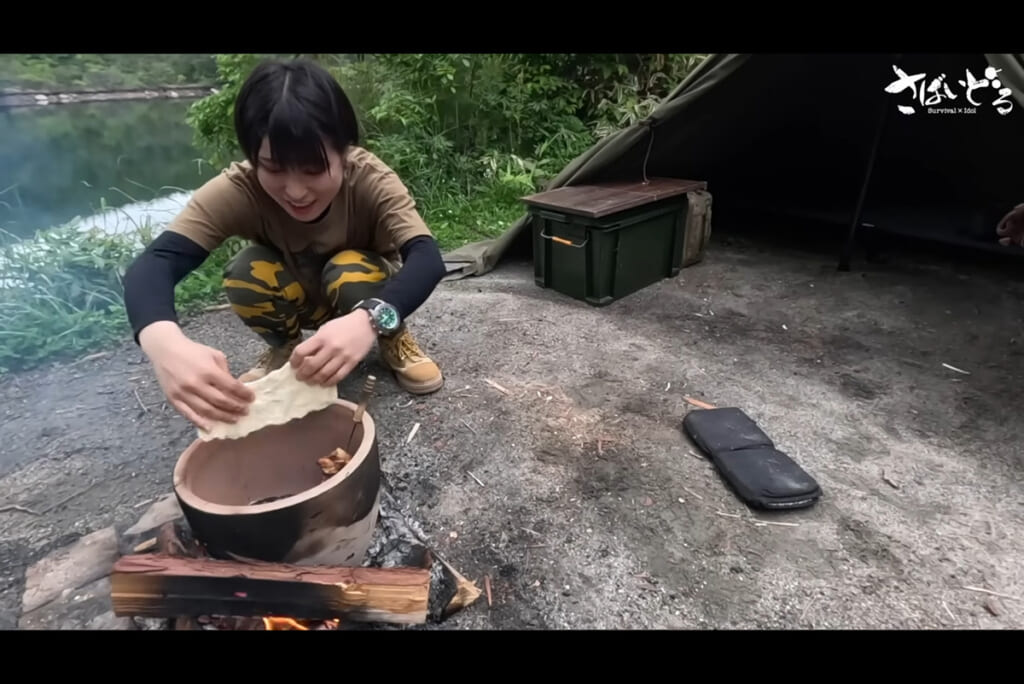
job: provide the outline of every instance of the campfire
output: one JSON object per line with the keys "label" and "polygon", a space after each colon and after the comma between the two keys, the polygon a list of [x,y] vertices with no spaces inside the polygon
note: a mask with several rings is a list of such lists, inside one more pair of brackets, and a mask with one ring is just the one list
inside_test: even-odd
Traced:
{"label": "campfire", "polygon": [[351,567],[274,563],[244,559],[220,559],[211,557],[202,543],[196,540],[183,519],[163,524],[154,542],[144,543],[115,563],[111,577],[111,600],[115,615],[142,618],[164,618],[172,630],[213,630],[316,631],[341,629],[343,623],[422,624],[436,622],[472,604],[482,592],[424,545],[393,506],[382,507],[376,542],[365,566]]}
{"label": "campfire", "polygon": [[312,630],[336,630],[339,624],[339,620],[335,619],[316,622],[283,617],[266,617],[262,619],[265,631],[273,631],[294,630],[305,631]]}
{"label": "campfire", "polygon": [[115,563],[111,577],[111,599],[115,615],[170,619],[174,629],[310,631],[339,629],[342,622],[372,622],[408,625],[436,621],[477,599],[479,590],[441,559],[437,559],[399,514],[383,484],[374,420],[365,410],[375,379],[368,377],[359,405],[343,400],[283,424],[269,425],[237,439],[195,440],[180,456],[174,470],[174,488],[185,519],[165,524],[143,554],[138,547]]}

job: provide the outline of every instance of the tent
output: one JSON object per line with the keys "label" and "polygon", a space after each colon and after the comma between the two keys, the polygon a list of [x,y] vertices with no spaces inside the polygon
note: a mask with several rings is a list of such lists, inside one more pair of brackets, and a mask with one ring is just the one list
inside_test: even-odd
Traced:
{"label": "tent", "polygon": [[[855,241],[867,229],[996,251],[1009,249],[998,245],[994,231],[999,218],[1024,199],[1024,54],[870,54],[718,54],[709,56],[680,83],[648,118],[607,137],[570,163],[545,188],[659,177],[705,180],[713,198],[715,226],[735,221],[758,226],[808,224],[841,238],[840,268],[848,268]],[[444,255],[450,278],[486,274],[511,254],[531,255],[530,218],[525,215],[498,237],[466,245]]]}

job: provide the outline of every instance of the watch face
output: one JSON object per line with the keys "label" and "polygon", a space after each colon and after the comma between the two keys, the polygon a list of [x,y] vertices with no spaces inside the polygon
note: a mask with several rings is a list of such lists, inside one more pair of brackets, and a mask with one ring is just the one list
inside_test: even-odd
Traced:
{"label": "watch face", "polygon": [[394,330],[398,327],[399,321],[399,317],[397,311],[392,307],[388,305],[383,305],[378,309],[376,318],[381,329],[389,332]]}

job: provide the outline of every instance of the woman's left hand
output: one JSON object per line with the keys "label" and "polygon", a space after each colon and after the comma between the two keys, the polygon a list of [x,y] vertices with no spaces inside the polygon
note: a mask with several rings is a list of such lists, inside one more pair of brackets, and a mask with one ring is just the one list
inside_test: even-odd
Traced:
{"label": "woman's left hand", "polygon": [[369,315],[365,310],[358,310],[324,324],[311,338],[296,347],[290,360],[299,380],[324,386],[336,385],[352,371],[368,354],[376,340],[376,335],[371,325]]}

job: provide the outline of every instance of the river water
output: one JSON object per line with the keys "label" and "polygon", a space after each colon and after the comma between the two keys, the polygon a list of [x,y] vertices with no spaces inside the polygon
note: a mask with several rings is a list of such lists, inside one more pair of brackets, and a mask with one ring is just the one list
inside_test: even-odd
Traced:
{"label": "river water", "polygon": [[[39,231],[80,219],[82,228],[98,227],[108,232],[130,231],[147,220],[156,227],[165,224],[180,210],[192,191],[219,171],[202,160],[202,154],[193,143],[193,133],[185,119],[190,100],[161,99],[149,100],[53,105],[0,110],[0,229],[19,238],[31,237]],[[0,242],[9,241],[10,235],[4,235]]]}

